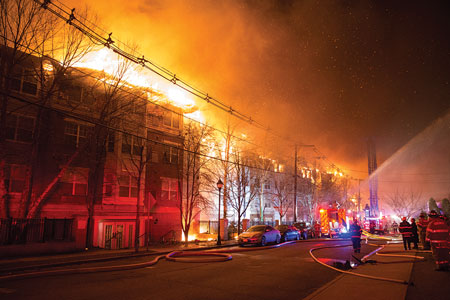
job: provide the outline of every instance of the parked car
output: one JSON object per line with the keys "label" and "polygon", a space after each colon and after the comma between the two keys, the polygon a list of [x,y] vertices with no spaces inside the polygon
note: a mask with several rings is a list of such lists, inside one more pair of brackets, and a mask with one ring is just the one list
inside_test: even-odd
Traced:
{"label": "parked car", "polygon": [[296,227],[287,225],[278,225],[274,228],[280,231],[281,237],[281,241],[286,242],[284,241],[295,240],[299,240],[300,238],[300,232]]}
{"label": "parked car", "polygon": [[309,238],[312,238],[313,234],[313,230],[308,226],[307,227],[306,222],[297,222],[299,223],[294,223],[293,226],[297,228],[300,232],[300,234],[301,238],[305,240]]}
{"label": "parked car", "polygon": [[274,242],[278,244],[281,240],[281,236],[280,231],[270,226],[266,225],[256,225],[251,227],[246,231],[240,234],[238,238],[238,242],[240,246],[244,246],[246,244],[258,244],[264,247],[268,243]]}

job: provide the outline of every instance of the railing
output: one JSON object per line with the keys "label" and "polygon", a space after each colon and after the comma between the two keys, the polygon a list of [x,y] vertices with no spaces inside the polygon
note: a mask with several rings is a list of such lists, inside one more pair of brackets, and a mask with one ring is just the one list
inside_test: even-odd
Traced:
{"label": "railing", "polygon": [[174,230],[171,230],[162,236],[161,237],[160,241],[164,244],[174,244],[176,243],[175,232]]}
{"label": "railing", "polygon": [[59,241],[69,241],[73,240],[72,233],[73,223],[73,219],[21,219],[12,218],[8,219],[0,219],[0,245],[22,244],[38,242]]}

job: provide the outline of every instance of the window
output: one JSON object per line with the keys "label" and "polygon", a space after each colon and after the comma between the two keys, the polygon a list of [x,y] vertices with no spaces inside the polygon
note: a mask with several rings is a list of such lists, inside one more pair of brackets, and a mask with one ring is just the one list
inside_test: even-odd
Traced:
{"label": "window", "polygon": [[134,103],[133,112],[139,115],[143,116],[145,114],[146,110],[146,102],[144,101],[137,101],[135,102]]}
{"label": "window", "polygon": [[164,160],[166,163],[177,164],[178,162],[178,160],[179,152],[177,148],[170,146],[164,146]]}
{"label": "window", "polygon": [[115,139],[115,135],[113,131],[109,131],[108,133],[107,142],[107,151],[110,152],[114,152]]}
{"label": "window", "polygon": [[61,190],[62,195],[75,196],[87,196],[87,187],[88,169],[84,168],[72,168],[74,169],[67,170],[60,182]]}
{"label": "window", "polygon": [[180,115],[177,114],[170,111],[165,111],[163,117],[163,124],[166,126],[174,128],[179,129],[180,125]]}
{"label": "window", "polygon": [[6,165],[5,172],[6,172],[5,177],[5,186],[7,189],[9,193],[20,193],[23,191],[25,183],[25,179],[26,167],[22,165]]}
{"label": "window", "polygon": [[105,174],[104,183],[104,196],[107,197],[112,197],[113,195],[114,186],[115,182],[114,179],[114,175],[110,173],[106,173],[108,174]]}
{"label": "window", "polygon": [[265,180],[264,189],[270,190],[271,188],[270,182],[268,179],[266,182]]}
{"label": "window", "polygon": [[15,114],[11,114],[7,116],[6,123],[6,138],[11,140],[23,142],[31,142],[32,140],[34,128],[34,117],[24,116]]}
{"label": "window", "polygon": [[70,102],[76,103],[80,103],[82,100],[82,88],[79,86],[74,85],[70,85],[65,87],[64,88],[64,92],[67,98]]}
{"label": "window", "polygon": [[11,83],[11,89],[19,92],[24,93],[31,95],[37,95],[37,81],[35,77],[32,69],[25,69],[19,66],[13,69]]}
{"label": "window", "polygon": [[122,134],[122,153],[124,153],[136,155],[140,155],[143,150],[142,148],[144,144],[144,140],[141,138],[134,136],[126,134]]}
{"label": "window", "polygon": [[65,144],[70,145],[74,147],[78,147],[82,146],[85,142],[87,138],[89,130],[89,126],[70,121],[65,121],[64,136],[64,140]]}
{"label": "window", "polygon": [[148,117],[149,125],[155,126],[159,126],[161,122],[161,117],[153,114],[149,114]]}
{"label": "window", "polygon": [[164,201],[177,201],[178,197],[178,180],[173,178],[161,178],[162,180],[161,195],[161,200]]}
{"label": "window", "polygon": [[136,179],[132,176],[128,175],[122,175],[120,176],[119,177],[119,196],[122,197],[133,198],[137,198],[138,192],[137,183]]}

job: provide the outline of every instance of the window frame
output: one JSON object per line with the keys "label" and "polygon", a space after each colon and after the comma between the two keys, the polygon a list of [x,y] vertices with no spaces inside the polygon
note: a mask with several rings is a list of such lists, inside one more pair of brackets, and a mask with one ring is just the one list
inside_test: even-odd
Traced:
{"label": "window frame", "polygon": [[[30,96],[37,96],[38,92],[39,85],[39,81],[32,75],[33,69],[24,67],[22,66],[16,66],[16,70],[15,68],[12,73],[10,89],[17,92],[22,94],[26,94]],[[24,88],[25,84],[32,86],[35,91],[33,93],[25,91],[24,92]],[[27,72],[29,71],[31,75],[27,75],[25,74],[26,70]],[[30,78],[32,79],[30,80],[26,80]]]}
{"label": "window frame", "polygon": [[[79,148],[81,144],[82,139],[87,140],[91,126],[74,121],[70,120],[64,120],[64,142],[66,145],[75,146],[77,148]],[[76,134],[68,132],[68,127],[67,127],[69,124],[73,126],[76,126]],[[75,137],[76,141],[75,140],[75,145],[72,144],[74,143],[68,143],[68,137]],[[82,131],[82,127],[84,130],[84,134],[86,135],[81,135]]]}
{"label": "window frame", "polygon": [[[33,140],[36,120],[37,119],[33,116],[26,115],[14,113],[7,114],[6,129],[7,129],[6,134],[6,139],[9,140],[17,142],[27,143],[31,143]],[[32,129],[30,130],[26,128],[23,127],[25,126],[20,126],[20,120],[22,119],[31,119],[32,121]],[[20,136],[23,136],[23,134],[20,134],[20,130],[30,132],[30,136],[29,140],[27,139],[19,139]],[[10,120],[7,119],[11,117],[15,118],[13,126],[15,127],[10,126]],[[13,137],[11,138],[8,131],[11,128],[14,132]]]}
{"label": "window frame", "polygon": [[[178,179],[175,178],[161,177],[161,195],[160,197],[161,201],[173,202],[178,200],[179,194],[179,183]],[[167,197],[162,195],[167,194]]]}
{"label": "window frame", "polygon": [[[138,195],[138,186],[136,178],[135,177],[129,174],[123,173],[119,175],[118,182],[119,189],[118,190],[118,194],[119,198],[136,199],[137,199]],[[122,196],[122,192],[124,187],[126,187],[128,191],[127,196]],[[127,185],[122,184],[125,181],[122,181],[126,176],[127,178]],[[135,189],[135,195],[134,197],[133,189]]]}
{"label": "window frame", "polygon": [[[121,146],[121,153],[130,155],[139,156],[142,154],[140,153],[141,149],[136,147],[143,147],[142,152],[143,155],[145,155],[145,139],[141,137],[137,137],[133,135],[124,133],[122,133]],[[128,145],[130,149],[130,151],[124,151],[124,146]],[[130,143],[126,143],[128,138],[132,138],[131,139]]]}
{"label": "window frame", "polygon": [[[171,164],[178,164],[180,159],[180,152],[178,148],[178,147],[168,145],[164,145],[164,151],[163,155],[164,159],[164,162]],[[174,158],[176,158],[176,162],[175,160]]]}

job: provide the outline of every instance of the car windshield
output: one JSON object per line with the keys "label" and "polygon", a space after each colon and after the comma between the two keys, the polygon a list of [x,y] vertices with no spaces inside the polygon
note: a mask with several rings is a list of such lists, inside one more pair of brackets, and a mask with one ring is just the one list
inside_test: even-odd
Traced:
{"label": "car windshield", "polygon": [[262,225],[257,225],[259,226],[253,226],[248,229],[248,232],[260,232],[265,231],[266,226]]}
{"label": "car windshield", "polygon": [[287,225],[279,225],[275,228],[281,231],[284,231],[288,229],[290,227]]}

